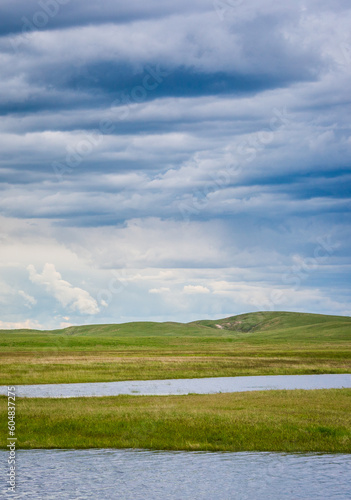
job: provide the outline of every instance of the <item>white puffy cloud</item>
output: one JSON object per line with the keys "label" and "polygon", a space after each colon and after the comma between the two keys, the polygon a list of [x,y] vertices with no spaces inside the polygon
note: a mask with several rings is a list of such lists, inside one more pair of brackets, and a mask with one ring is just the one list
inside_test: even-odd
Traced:
{"label": "white puffy cloud", "polygon": [[41,274],[37,272],[33,265],[28,266],[30,280],[34,283],[45,286],[47,292],[55,297],[63,307],[69,307],[72,311],[76,310],[83,314],[96,314],[100,311],[96,300],[86,291],[72,285],[67,281],[63,280],[60,273],[56,270],[54,264],[46,263]]}
{"label": "white puffy cloud", "polygon": [[187,285],[183,287],[183,292],[187,294],[206,294],[210,293],[210,292],[209,288],[199,285]]}
{"label": "white puffy cloud", "polygon": [[170,288],[166,287],[162,287],[158,288],[153,288],[149,290],[149,293],[152,294],[162,294],[166,293],[170,291]]}
{"label": "white puffy cloud", "polygon": [[33,329],[37,330],[44,329],[44,328],[39,322],[35,320],[28,319],[23,321],[12,322],[0,321],[0,329]]}

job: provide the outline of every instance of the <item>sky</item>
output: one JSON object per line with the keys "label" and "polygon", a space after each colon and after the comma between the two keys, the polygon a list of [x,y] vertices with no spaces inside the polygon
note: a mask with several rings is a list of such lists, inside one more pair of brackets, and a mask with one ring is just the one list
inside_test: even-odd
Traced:
{"label": "sky", "polygon": [[84,0],[2,0],[0,7],[0,328],[62,328],[70,325],[140,321],[191,321],[265,310],[350,315],[350,254],[351,135],[350,128],[351,51],[351,8],[349,0],[213,0],[142,0],[88,2]]}

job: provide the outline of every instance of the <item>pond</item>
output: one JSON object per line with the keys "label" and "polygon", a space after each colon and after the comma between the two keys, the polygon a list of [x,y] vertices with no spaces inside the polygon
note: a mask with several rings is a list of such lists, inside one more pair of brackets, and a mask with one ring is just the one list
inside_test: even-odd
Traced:
{"label": "pond", "polygon": [[[76,499],[169,500],[301,500],[321,499],[336,500],[350,499],[350,489],[351,455],[308,454],[205,452],[162,452],[143,450],[128,450],[94,449],[90,450],[17,450],[17,480],[16,493],[7,496],[5,486],[1,486],[0,497],[27,500],[50,499],[71,500]],[[0,471],[1,477],[5,478],[7,465],[7,451],[1,450]]]}
{"label": "pond", "polygon": [[[319,375],[288,375],[229,377],[187,379],[155,380],[87,383],[49,384],[16,386],[16,397],[58,397],[62,398],[127,395],[185,395],[190,393],[197,394],[213,394],[223,392],[239,392],[263,390],[321,389],[340,388],[351,388],[351,374],[323,374]],[[0,394],[7,395],[7,386],[0,386]]]}

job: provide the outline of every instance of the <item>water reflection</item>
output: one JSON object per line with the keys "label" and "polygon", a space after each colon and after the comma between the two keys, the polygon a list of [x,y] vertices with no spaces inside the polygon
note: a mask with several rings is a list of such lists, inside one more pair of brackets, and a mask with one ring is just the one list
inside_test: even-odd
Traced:
{"label": "water reflection", "polygon": [[[247,500],[291,500],[332,499],[345,500],[350,498],[349,482],[351,469],[351,455],[256,453],[162,452],[142,450],[23,450],[17,452],[18,468],[18,481],[16,494],[10,497],[18,499],[71,499],[91,499],[156,500],[161,499],[190,500]],[[6,451],[1,450],[0,476],[4,479],[6,472]],[[5,496],[4,488],[1,493]]]}
{"label": "water reflection", "polygon": [[[185,395],[190,393],[203,394],[210,394],[222,392],[239,392],[261,390],[286,389],[321,389],[351,387],[351,374],[322,374],[320,375],[287,375],[265,376],[226,377],[191,379],[155,380],[94,383],[48,384],[20,386],[16,386],[16,395],[20,397],[70,397],[115,396],[123,394],[132,395]],[[7,386],[0,386],[0,394],[7,394]]]}

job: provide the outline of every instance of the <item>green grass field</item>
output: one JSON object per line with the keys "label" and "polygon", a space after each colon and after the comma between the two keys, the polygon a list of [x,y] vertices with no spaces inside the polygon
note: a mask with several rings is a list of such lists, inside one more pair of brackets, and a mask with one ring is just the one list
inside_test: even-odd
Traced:
{"label": "green grass field", "polygon": [[[173,323],[135,323],[73,327],[55,331],[0,331],[1,356],[0,384],[7,385],[39,383],[81,382],[272,374],[351,373],[351,318],[297,313],[264,312],[247,314],[215,321],[199,321],[187,324]],[[308,391],[271,391],[228,394],[153,397],[125,396],[102,398],[44,399],[16,399],[16,431],[18,448],[81,448],[104,447],[199,450],[315,452],[351,452],[351,389]],[[6,397],[0,399],[0,426],[4,426],[3,441],[6,436]]]}
{"label": "green grass field", "polygon": [[[17,448],[138,448],[178,450],[320,452],[351,453],[351,389],[336,390],[294,391],[269,391],[229,394],[174,396],[123,396],[102,398],[50,399],[18,399],[16,405],[16,424]],[[6,447],[7,399],[0,396],[0,407],[1,447]]]}
{"label": "green grass field", "polygon": [[175,323],[128,323],[117,325],[95,325],[74,327],[51,331],[17,330],[0,330],[1,361],[0,384],[19,384],[87,382],[221,376],[326,373],[351,373],[351,318],[346,317],[296,313],[262,312],[241,315],[215,321],[199,321],[187,324]]}
{"label": "green grass field", "polygon": [[216,321],[205,320],[186,324],[168,322],[164,323],[145,322],[110,325],[96,325],[73,327],[55,331],[9,330],[0,330],[0,385],[46,383],[57,383],[202,377],[277,374],[346,373],[351,373],[351,318],[345,317],[283,312],[262,312],[241,315]]}

